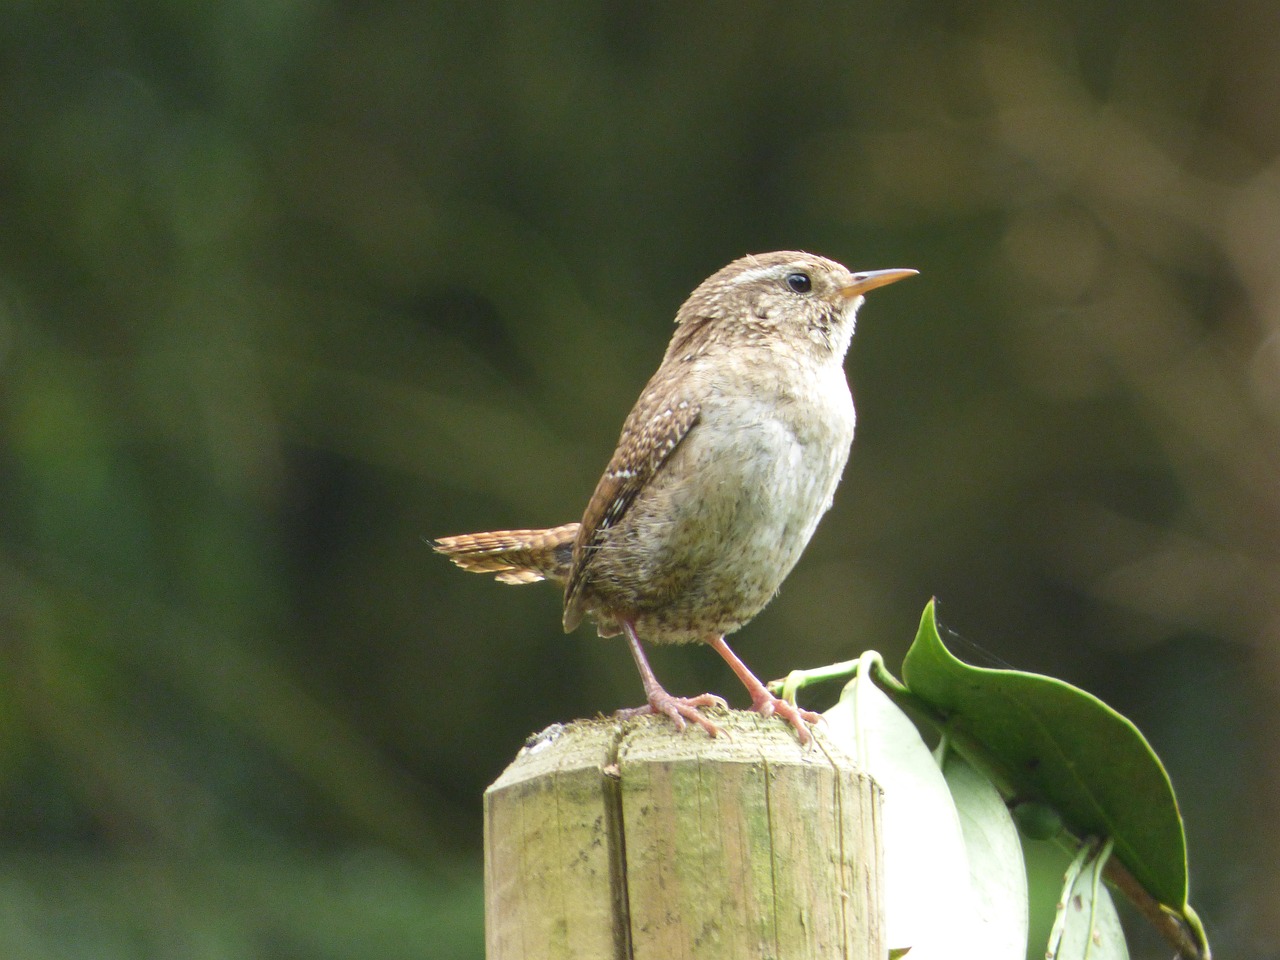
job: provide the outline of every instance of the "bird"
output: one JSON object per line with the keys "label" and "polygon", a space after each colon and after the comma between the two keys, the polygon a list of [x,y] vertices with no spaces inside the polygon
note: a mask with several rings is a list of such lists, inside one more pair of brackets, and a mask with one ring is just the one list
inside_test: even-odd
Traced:
{"label": "bird", "polygon": [[843,365],[866,292],[917,274],[912,268],[853,272],[831,259],[799,251],[776,251],[737,258],[697,286],[675,315],[675,330],[662,360],[624,422],[617,446],[579,521],[544,529],[503,530],[437,538],[432,547],[464,570],[492,574],[504,584],[550,581],[564,588],[563,627],[569,633],[590,616],[601,637],[624,636],[640,674],[647,703],[615,713],[622,718],[651,713],[668,717],[680,731],[691,721],[715,737],[721,729],[701,708],[727,708],[725,699],[710,693],[689,697],[671,695],[656,679],[641,643],[707,643],[722,657],[748,690],[754,711],[790,723],[802,745],[821,716],[773,695],[730,648],[725,638],[755,617],[776,594],[831,505],[850,452],[855,430],[855,408]]}

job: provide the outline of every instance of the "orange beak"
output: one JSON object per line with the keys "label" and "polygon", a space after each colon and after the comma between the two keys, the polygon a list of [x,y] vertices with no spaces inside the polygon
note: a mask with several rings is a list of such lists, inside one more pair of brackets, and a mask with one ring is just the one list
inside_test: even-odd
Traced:
{"label": "orange beak", "polygon": [[841,295],[849,299],[864,294],[871,290],[918,274],[918,270],[901,268],[862,272],[854,274],[854,282],[840,290]]}

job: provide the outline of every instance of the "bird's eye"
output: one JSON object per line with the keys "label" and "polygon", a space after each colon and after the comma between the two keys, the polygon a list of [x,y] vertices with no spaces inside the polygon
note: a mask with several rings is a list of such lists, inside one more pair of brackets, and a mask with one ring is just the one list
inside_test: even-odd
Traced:
{"label": "bird's eye", "polygon": [[786,282],[790,289],[797,293],[808,293],[811,289],[811,280],[809,275],[804,272],[794,272],[787,275]]}

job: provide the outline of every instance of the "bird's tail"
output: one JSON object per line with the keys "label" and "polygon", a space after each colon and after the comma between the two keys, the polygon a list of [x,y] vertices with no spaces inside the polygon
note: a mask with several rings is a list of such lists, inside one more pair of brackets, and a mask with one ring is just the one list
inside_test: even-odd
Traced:
{"label": "bird's tail", "polygon": [[573,547],[581,524],[575,522],[547,529],[514,530],[487,532],[440,538],[431,542],[434,548],[464,570],[480,573],[493,573],[500,582],[515,584],[530,583],[545,579],[558,583],[567,582],[572,563]]}

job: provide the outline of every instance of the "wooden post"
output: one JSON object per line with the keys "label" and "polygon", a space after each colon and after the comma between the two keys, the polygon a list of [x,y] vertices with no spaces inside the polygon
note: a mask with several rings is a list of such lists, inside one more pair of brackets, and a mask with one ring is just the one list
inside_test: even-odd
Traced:
{"label": "wooden post", "polygon": [[807,751],[784,723],[734,711],[723,723],[726,734],[713,739],[697,728],[680,733],[665,718],[584,721],[554,726],[531,740],[485,795],[486,960],[881,960],[886,955],[881,906],[880,789],[823,736]]}

